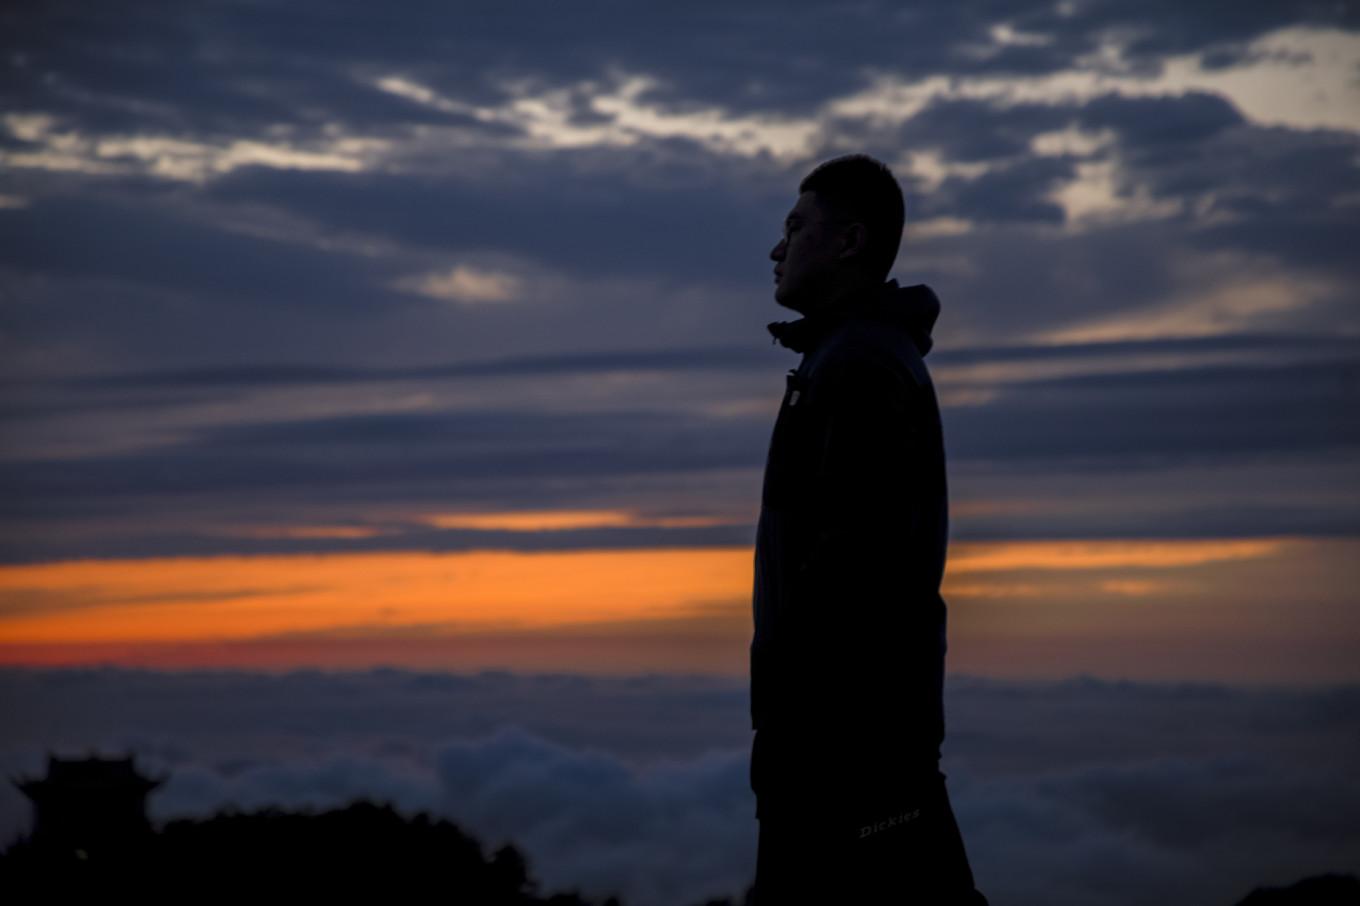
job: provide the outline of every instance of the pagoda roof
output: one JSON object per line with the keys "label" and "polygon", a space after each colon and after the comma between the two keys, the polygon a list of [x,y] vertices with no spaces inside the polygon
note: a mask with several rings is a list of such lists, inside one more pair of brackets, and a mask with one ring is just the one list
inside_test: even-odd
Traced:
{"label": "pagoda roof", "polygon": [[138,772],[131,755],[121,758],[102,758],[92,755],[85,758],[65,759],[49,753],[47,775],[43,778],[11,778],[11,782],[26,792],[52,788],[87,790],[117,788],[139,788],[149,791],[160,786],[168,779],[168,775],[157,778],[148,777]]}

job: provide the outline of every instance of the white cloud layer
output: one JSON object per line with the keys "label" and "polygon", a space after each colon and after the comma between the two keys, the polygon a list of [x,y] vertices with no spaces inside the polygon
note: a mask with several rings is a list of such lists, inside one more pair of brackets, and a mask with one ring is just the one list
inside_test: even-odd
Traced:
{"label": "white cloud layer", "polygon": [[364,169],[366,160],[390,145],[384,139],[336,135],[314,142],[315,148],[298,147],[283,138],[269,142],[247,139],[216,142],[140,134],[91,136],[46,114],[7,114],[0,120],[12,136],[40,146],[31,151],[0,151],[0,163],[15,168],[111,175],[141,173],[171,181],[201,183],[245,166],[261,166],[275,169],[356,172]]}

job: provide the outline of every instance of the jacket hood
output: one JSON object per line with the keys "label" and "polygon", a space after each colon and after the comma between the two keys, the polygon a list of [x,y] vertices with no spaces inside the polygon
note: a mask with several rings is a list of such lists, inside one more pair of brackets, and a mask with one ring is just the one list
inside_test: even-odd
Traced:
{"label": "jacket hood", "polygon": [[889,322],[906,329],[923,358],[933,346],[931,332],[940,312],[940,301],[932,289],[924,284],[902,287],[893,279],[867,292],[845,300],[833,309],[817,312],[794,321],[772,322],[767,326],[775,341],[797,352],[804,352],[814,347],[821,338],[835,326],[851,318],[862,317]]}

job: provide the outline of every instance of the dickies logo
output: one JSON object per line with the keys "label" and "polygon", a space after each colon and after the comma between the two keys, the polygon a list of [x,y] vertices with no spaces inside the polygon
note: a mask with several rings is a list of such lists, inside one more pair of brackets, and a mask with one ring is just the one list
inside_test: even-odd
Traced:
{"label": "dickies logo", "polygon": [[918,808],[860,827],[859,839],[870,836],[875,833],[892,828],[919,818],[922,811]]}

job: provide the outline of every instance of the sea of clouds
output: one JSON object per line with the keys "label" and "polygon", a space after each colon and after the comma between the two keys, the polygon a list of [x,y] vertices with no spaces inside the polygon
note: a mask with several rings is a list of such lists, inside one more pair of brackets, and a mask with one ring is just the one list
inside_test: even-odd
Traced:
{"label": "sea of clouds", "polygon": [[[748,779],[750,733],[746,683],[724,677],[659,675],[607,678],[566,674],[439,674],[387,669],[339,673],[171,672],[96,668],[0,672],[0,766],[10,779],[44,774],[47,755],[135,755],[142,771],[170,778],[150,799],[152,821],[211,813],[221,807],[331,807],[362,797],[447,817],[477,835],[489,849],[507,840],[522,847],[545,891],[576,888],[590,897],[618,893],[629,906],[689,906],[719,895],[739,898],[752,878],[758,829]],[[1016,682],[955,676],[947,688],[949,731],[943,766],[979,885],[994,903],[1101,906],[1177,903],[1233,904],[1257,885],[1282,885],[1314,873],[1360,870],[1360,794],[1351,777],[1360,757],[1360,687],[1280,688],[1114,682],[1082,677],[1060,682]],[[30,806],[13,784],[0,789],[0,829],[5,844],[30,827]]]}

